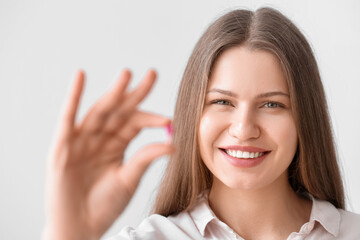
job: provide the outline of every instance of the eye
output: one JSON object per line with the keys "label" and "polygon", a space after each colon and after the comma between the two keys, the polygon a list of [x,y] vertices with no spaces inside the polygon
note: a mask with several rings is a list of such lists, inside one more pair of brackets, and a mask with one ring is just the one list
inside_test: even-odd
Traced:
{"label": "eye", "polygon": [[212,101],[209,103],[214,104],[223,105],[227,105],[231,106],[232,105],[230,101],[221,99],[217,99]]}
{"label": "eye", "polygon": [[266,102],[264,105],[264,107],[269,108],[276,108],[283,107],[283,105],[279,103],[275,102]]}

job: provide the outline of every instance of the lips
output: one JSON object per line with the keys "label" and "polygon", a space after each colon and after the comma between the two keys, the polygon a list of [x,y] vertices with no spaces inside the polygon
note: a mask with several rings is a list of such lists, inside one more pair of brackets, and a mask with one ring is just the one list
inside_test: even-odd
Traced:
{"label": "lips", "polygon": [[220,149],[229,150],[237,150],[251,152],[268,152],[271,150],[267,150],[262,148],[251,146],[246,146],[234,145],[230,145],[228,146],[220,147]]}
{"label": "lips", "polygon": [[248,146],[225,146],[227,147],[219,148],[225,157],[225,159],[233,165],[237,167],[253,167],[261,163],[267,156],[271,151],[269,150],[264,149],[256,147]]}

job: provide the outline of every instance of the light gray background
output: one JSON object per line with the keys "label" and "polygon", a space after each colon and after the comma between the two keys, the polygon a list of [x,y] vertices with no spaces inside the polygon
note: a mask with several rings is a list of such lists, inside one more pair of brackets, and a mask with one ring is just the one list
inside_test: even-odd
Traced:
{"label": "light gray background", "polygon": [[[358,156],[360,128],[360,93],[359,71],[360,55],[360,2],[355,0],[335,1],[232,1],[228,0],[174,1],[158,0],[154,1],[106,0],[99,1],[79,0],[46,1],[36,0],[0,1],[0,158],[0,239],[38,239],[44,224],[43,195],[45,175],[45,162],[61,107],[76,69],[81,68],[85,70],[88,77],[79,115],[79,120],[93,103],[114,84],[117,74],[126,66],[134,71],[133,87],[149,67],[154,67],[160,73],[156,87],[141,108],[172,117],[178,87],[185,65],[195,43],[211,21],[231,9],[243,7],[253,10],[261,6],[271,6],[280,10],[299,26],[313,46],[326,90],[348,197],[348,209],[360,213],[360,160]],[[167,159],[161,159],[150,167],[129,207],[108,232],[107,236],[116,232],[126,224],[136,226],[147,215],[153,200]],[[126,155],[128,159],[145,143],[165,140],[165,131],[161,129],[144,130],[130,146]]]}

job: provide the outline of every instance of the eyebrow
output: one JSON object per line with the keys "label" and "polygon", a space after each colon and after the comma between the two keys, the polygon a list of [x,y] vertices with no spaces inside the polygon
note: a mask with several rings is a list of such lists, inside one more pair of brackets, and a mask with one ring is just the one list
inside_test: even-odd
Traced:
{"label": "eyebrow", "polygon": [[[290,97],[289,94],[279,91],[272,91],[274,92],[270,92],[262,93],[257,95],[256,98],[264,98],[278,95],[288,97]],[[232,97],[236,98],[239,96],[236,93],[226,90],[214,88],[209,90],[208,90],[206,94],[210,93],[215,92]]]}

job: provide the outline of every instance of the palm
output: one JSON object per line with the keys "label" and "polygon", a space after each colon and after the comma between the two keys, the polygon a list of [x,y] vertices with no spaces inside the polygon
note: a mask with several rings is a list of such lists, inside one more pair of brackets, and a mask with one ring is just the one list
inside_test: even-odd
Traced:
{"label": "palm", "polygon": [[54,146],[49,157],[49,168],[47,197],[49,221],[53,231],[67,232],[66,239],[90,238],[96,238],[100,237],[124,209],[134,193],[141,177],[148,166],[156,157],[173,152],[172,147],[168,144],[152,144],[143,148],[127,163],[123,165],[123,156],[128,143],[134,138],[143,127],[162,126],[169,124],[169,119],[137,110],[137,106],[149,92],[155,80],[155,73],[150,71],[140,85],[133,92],[127,92],[126,88],[130,79],[129,71],[124,71],[115,87],[95,104],[79,125],[74,122],[85,79],[81,71],[78,75],[73,90],[59,126],[58,133]]}

